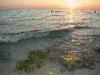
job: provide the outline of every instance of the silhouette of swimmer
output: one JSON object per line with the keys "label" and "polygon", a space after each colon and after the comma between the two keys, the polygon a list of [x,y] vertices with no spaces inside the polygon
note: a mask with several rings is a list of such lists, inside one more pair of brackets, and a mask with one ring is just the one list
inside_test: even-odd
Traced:
{"label": "silhouette of swimmer", "polygon": [[53,12],[52,9],[51,12]]}
{"label": "silhouette of swimmer", "polygon": [[96,13],[96,10],[93,12]]}

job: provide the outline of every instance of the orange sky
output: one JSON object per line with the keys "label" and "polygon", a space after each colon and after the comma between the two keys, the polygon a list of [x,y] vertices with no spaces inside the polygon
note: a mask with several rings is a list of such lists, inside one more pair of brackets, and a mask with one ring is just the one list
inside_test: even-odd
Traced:
{"label": "orange sky", "polygon": [[69,8],[71,6],[72,7],[76,7],[77,5],[77,8],[86,8],[84,9],[90,8],[88,9],[92,8],[91,9],[95,8],[99,8],[100,10],[100,0],[72,0],[72,2],[69,1],[71,0],[0,0],[0,8]]}

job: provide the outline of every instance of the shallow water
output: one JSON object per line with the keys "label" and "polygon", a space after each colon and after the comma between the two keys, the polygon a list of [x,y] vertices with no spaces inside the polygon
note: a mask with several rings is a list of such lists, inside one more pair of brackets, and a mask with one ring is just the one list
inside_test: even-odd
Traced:
{"label": "shallow water", "polygon": [[[0,42],[1,40],[0,46],[0,50],[2,50],[6,51],[10,53],[10,60],[4,61],[0,60],[0,73],[3,75],[99,75],[100,73],[100,63],[99,63],[95,65],[97,67],[93,70],[86,69],[79,69],[71,72],[66,69],[65,69],[64,73],[60,70],[64,68],[57,62],[48,62],[39,69],[34,72],[27,73],[19,71],[16,68],[16,63],[17,61],[26,59],[30,50],[31,51],[38,49],[52,48],[57,49],[62,51],[67,48],[68,49],[69,44],[65,44],[66,41],[76,40],[80,41],[86,45],[84,45],[78,46],[80,52],[82,48],[83,49],[87,49],[87,51],[91,52],[93,51],[91,47],[97,46],[97,44],[100,48],[100,39],[99,41],[100,33],[99,27],[100,21],[99,23],[100,17],[100,11],[97,11],[97,13],[95,13],[91,10],[80,10],[75,12],[71,12],[63,10],[53,10],[52,14],[50,10],[26,9],[8,9],[10,10],[4,9],[0,9]],[[71,26],[77,26],[77,25],[81,27],[79,28],[72,28],[71,30],[62,32],[61,28],[62,29],[68,28]],[[60,30],[55,33],[55,31],[52,32],[52,34],[48,34],[51,33],[46,31],[51,31],[53,30]],[[42,37],[38,36],[43,33]],[[77,46],[72,46],[72,48],[75,48]],[[39,30],[37,31],[33,32],[35,31],[33,30]],[[52,35],[54,37],[49,37]],[[47,32],[47,34],[45,33],[43,32]],[[95,41],[95,45],[93,44]],[[28,36],[30,37],[25,37]],[[37,36],[39,37],[34,37]],[[89,45],[88,47],[86,46]],[[12,40],[13,38],[13,42]],[[57,33],[58,32],[60,33]],[[59,35],[61,36],[58,36]],[[16,40],[18,41],[15,41]],[[93,43],[90,43],[91,42]]]}

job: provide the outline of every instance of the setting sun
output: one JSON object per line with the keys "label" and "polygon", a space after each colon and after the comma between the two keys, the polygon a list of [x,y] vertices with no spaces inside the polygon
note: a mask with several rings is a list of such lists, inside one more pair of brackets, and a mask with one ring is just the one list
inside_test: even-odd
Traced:
{"label": "setting sun", "polygon": [[80,9],[100,9],[100,0],[1,0],[0,3],[0,8],[48,8],[46,9],[51,8],[61,8],[68,9],[66,8],[71,9],[77,9],[75,8]]}
{"label": "setting sun", "polygon": [[69,8],[76,8],[78,5],[78,0],[66,0],[66,3]]}

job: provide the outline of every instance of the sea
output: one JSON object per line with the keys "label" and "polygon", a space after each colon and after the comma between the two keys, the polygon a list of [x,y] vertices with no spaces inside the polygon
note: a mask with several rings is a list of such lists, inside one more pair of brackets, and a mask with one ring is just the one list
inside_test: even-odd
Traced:
{"label": "sea", "polygon": [[[40,69],[34,72],[28,73],[16,71],[16,63],[18,60],[22,60],[26,58],[27,58],[28,52],[37,49],[43,49],[53,47],[55,46],[57,49],[61,49],[65,48],[65,45],[61,43],[67,40],[72,40],[79,39],[80,41],[79,36],[84,43],[85,41],[85,44],[88,44],[88,42],[93,42],[89,44],[94,47],[100,47],[100,10],[71,10],[53,9],[2,9],[1,7],[0,12],[0,52],[4,51],[9,52],[10,56],[9,59],[11,60],[4,61],[0,60],[0,75],[100,75],[100,65],[99,63],[95,65],[97,67],[93,70],[83,69],[72,72],[66,70],[66,72],[62,73],[60,70],[60,65],[52,62],[53,63],[49,62]],[[82,45],[83,47],[81,48],[85,49],[83,45]],[[87,39],[87,41],[85,40],[83,39]],[[87,48],[86,45],[85,47]]]}

